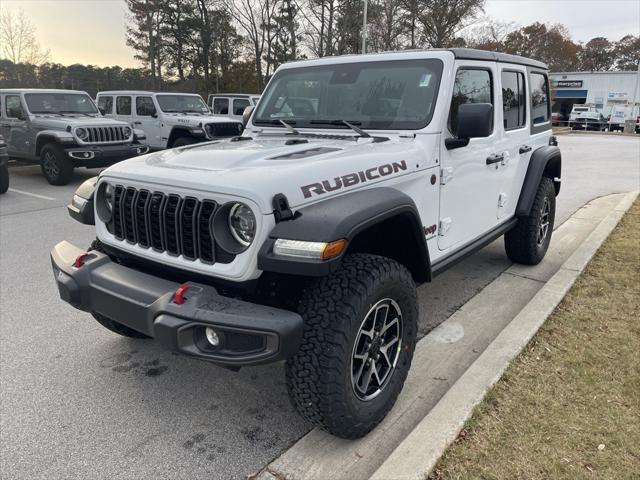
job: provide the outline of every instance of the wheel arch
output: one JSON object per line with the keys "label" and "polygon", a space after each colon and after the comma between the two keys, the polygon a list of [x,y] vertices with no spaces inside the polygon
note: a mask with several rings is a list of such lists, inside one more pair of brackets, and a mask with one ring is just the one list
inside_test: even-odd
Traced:
{"label": "wheel arch", "polygon": [[39,157],[45,145],[52,143],[59,145],[64,144],[71,144],[75,143],[74,137],[71,133],[58,131],[51,131],[43,130],[36,135],[36,140],[35,155]]}
{"label": "wheel arch", "polygon": [[169,136],[167,140],[167,148],[172,148],[174,143],[178,138],[185,137],[189,137],[199,141],[199,138],[191,132],[189,128],[185,126],[174,126],[171,130]]}
{"label": "wheel arch", "polygon": [[[297,210],[291,219],[277,223],[262,247],[258,257],[258,268],[264,271],[309,276],[324,276],[336,270],[347,253],[366,253],[379,255],[394,259],[405,266],[411,273],[416,282],[423,283],[431,280],[430,258],[420,217],[414,202],[409,196],[395,189],[387,187],[377,187],[331,198]],[[275,256],[272,252],[274,241],[279,238],[315,242],[330,242],[342,239],[347,239],[347,246],[338,257],[325,261],[315,261]]]}
{"label": "wheel arch", "polygon": [[543,177],[550,178],[553,182],[556,196],[560,194],[561,165],[562,163],[560,149],[556,146],[551,145],[541,147],[535,150],[531,156],[516,208],[516,216],[527,216],[532,208],[538,186]]}

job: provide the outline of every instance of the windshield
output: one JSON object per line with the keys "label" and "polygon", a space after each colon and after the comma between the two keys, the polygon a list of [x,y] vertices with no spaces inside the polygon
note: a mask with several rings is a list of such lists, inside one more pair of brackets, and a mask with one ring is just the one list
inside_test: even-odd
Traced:
{"label": "windshield", "polygon": [[270,124],[281,127],[280,119],[297,127],[348,128],[342,121],[368,129],[421,129],[431,121],[437,96],[443,64],[436,59],[364,62],[284,69],[277,72],[260,100],[253,122],[257,124]]}
{"label": "windshield", "polygon": [[209,114],[209,109],[201,97],[197,95],[164,94],[163,94],[161,95],[157,95],[157,100],[161,110],[166,113],[188,113]]}
{"label": "windshield", "polygon": [[87,94],[69,93],[29,93],[25,94],[25,98],[29,111],[33,114],[98,114],[98,110],[92,100]]}

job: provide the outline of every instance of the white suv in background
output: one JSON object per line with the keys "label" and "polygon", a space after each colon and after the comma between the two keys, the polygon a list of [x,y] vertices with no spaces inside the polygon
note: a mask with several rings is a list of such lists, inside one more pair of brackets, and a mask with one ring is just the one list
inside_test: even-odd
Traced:
{"label": "white suv in background", "polygon": [[208,105],[215,116],[216,115],[222,115],[229,116],[236,119],[241,120],[244,110],[250,106],[255,107],[257,104],[260,97],[259,95],[237,93],[231,94],[222,93],[220,94],[210,94],[208,97]]}
{"label": "white suv in background", "polygon": [[160,93],[144,91],[106,91],[98,93],[97,98],[98,107],[103,115],[130,123],[135,127],[145,132],[149,147],[156,149],[172,148],[207,141],[237,136],[243,132],[242,122],[226,116],[213,116],[202,98],[196,94],[174,93]]}

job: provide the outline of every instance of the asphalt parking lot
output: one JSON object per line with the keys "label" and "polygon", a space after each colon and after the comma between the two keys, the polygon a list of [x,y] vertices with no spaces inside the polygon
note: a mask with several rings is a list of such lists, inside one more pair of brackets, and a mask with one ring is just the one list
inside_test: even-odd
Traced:
{"label": "asphalt parking lot", "polygon": [[[243,369],[238,373],[169,353],[150,341],[124,339],[108,332],[89,316],[60,301],[53,280],[48,255],[51,247],[64,238],[78,245],[88,245],[94,237],[93,230],[69,219],[65,206],[77,185],[97,172],[78,170],[73,186],[50,187],[42,177],[38,167],[12,167],[10,192],[0,197],[0,446],[2,453],[0,477],[9,479],[46,478],[155,478],[215,479],[242,478],[258,470],[312,428],[298,417],[288,402],[281,364]],[[558,224],[589,200],[607,194],[638,189],[640,182],[640,137],[583,135],[558,137],[563,156],[562,192],[558,200]],[[439,324],[511,265],[503,253],[501,240],[496,242],[420,289],[422,335]]]}

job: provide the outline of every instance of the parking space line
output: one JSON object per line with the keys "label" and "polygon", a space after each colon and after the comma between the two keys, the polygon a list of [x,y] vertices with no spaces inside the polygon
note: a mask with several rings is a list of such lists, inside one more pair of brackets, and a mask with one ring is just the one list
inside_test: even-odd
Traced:
{"label": "parking space line", "polygon": [[46,196],[32,193],[12,188],[9,188],[8,191],[34,197],[46,200],[54,201],[57,199],[55,198]]}

